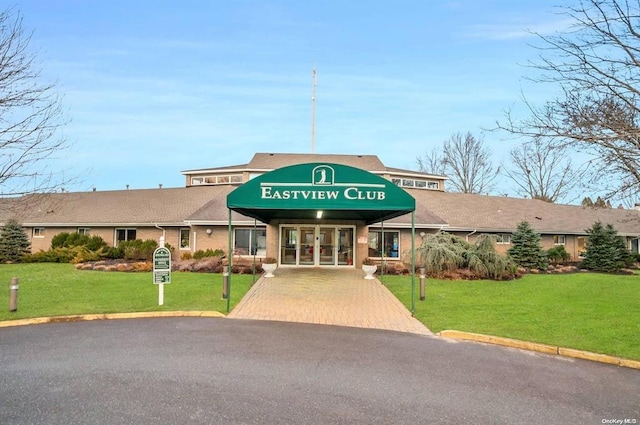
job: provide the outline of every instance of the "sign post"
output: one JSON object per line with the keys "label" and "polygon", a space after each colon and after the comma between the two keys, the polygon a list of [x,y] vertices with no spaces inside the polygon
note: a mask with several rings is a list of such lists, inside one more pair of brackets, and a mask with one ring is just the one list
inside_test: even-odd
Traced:
{"label": "sign post", "polygon": [[161,306],[164,302],[164,284],[171,283],[171,254],[168,248],[161,246],[153,252],[153,274],[154,284],[158,284],[158,304]]}

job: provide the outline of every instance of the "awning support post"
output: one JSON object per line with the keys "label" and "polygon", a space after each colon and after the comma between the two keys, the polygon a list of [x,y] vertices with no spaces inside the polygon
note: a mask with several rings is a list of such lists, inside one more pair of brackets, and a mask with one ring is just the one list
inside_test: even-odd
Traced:
{"label": "awning support post", "polygon": [[229,274],[228,278],[227,299],[227,314],[230,310],[231,286],[231,282],[233,261],[232,236],[232,228],[231,224],[232,210],[228,208],[228,260]]}
{"label": "awning support post", "polygon": [[256,278],[256,264],[257,242],[257,221],[258,220],[254,219],[254,228],[252,242],[251,247],[250,247],[253,251],[253,264],[252,268],[253,280],[252,284],[255,284]]}
{"label": "awning support post", "polygon": [[411,312],[413,317],[415,311],[415,256],[416,258],[415,251],[415,211],[412,211],[411,214],[411,274],[412,272],[411,279]]}

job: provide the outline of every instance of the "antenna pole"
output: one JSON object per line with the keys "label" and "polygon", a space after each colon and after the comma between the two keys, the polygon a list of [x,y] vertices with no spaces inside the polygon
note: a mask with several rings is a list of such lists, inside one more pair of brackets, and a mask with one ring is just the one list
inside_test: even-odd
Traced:
{"label": "antenna pole", "polygon": [[311,97],[312,102],[311,137],[311,153],[314,154],[315,152],[315,111],[316,89],[316,69],[314,63],[314,67],[312,71],[312,99]]}

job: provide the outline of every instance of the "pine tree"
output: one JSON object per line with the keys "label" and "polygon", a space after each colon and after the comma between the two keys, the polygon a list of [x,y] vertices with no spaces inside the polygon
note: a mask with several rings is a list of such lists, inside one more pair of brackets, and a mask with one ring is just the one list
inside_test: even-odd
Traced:
{"label": "pine tree", "polygon": [[14,219],[8,220],[0,231],[0,262],[19,262],[23,256],[30,253],[30,243],[27,235],[21,225]]}
{"label": "pine tree", "polygon": [[588,237],[586,245],[586,250],[582,264],[583,268],[595,271],[608,272],[617,272],[631,263],[631,255],[623,239],[618,236],[617,232],[611,224],[603,226],[601,222],[596,222],[591,228],[586,230]]}
{"label": "pine tree", "polygon": [[511,237],[512,247],[508,250],[508,254],[518,266],[528,269],[546,269],[548,265],[548,261],[546,253],[541,247],[540,242],[541,238],[540,234],[536,233],[527,221],[523,221],[518,226],[516,230]]}

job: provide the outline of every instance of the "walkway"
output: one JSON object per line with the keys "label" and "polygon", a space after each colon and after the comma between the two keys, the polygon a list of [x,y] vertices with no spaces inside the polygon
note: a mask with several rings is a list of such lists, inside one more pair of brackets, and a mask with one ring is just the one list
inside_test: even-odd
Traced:
{"label": "walkway", "polygon": [[260,278],[230,314],[228,318],[282,321],[333,325],[353,327],[383,329],[431,335],[430,331],[416,319],[392,293],[377,280],[364,280],[362,271],[358,269],[307,268],[293,268],[279,267],[274,278]]}

